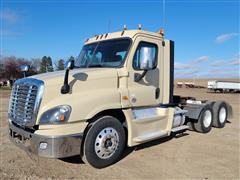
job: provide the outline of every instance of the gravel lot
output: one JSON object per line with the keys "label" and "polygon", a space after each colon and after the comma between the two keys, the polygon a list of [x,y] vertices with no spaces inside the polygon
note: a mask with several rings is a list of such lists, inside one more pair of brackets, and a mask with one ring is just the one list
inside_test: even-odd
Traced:
{"label": "gravel lot", "polygon": [[197,97],[198,99],[219,100],[225,100],[232,105],[234,113],[234,118],[229,120],[224,129],[219,129],[213,128],[211,132],[207,134],[200,134],[192,131],[188,131],[182,136],[158,140],[133,148],[128,148],[125,153],[123,158],[117,163],[107,168],[99,170],[93,168],[85,164],[77,157],[65,160],[40,158],[26,153],[13,145],[8,139],[7,112],[10,92],[6,91],[0,90],[0,131],[1,135],[0,144],[0,178],[5,179],[94,179],[171,179],[236,179],[240,179],[240,174],[239,170],[240,164],[240,113],[240,94],[222,94],[206,93],[206,89],[184,89],[176,89],[175,94]]}

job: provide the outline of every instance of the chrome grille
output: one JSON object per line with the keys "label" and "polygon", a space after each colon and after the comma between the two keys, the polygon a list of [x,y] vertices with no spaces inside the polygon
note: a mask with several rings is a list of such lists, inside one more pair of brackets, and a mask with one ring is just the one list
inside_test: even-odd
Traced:
{"label": "chrome grille", "polygon": [[38,110],[42,96],[43,90],[43,83],[42,81],[30,78],[24,78],[26,79],[21,79],[15,82],[15,83],[12,90],[11,101],[9,108],[9,118],[16,123],[21,126],[33,126],[35,123]]}

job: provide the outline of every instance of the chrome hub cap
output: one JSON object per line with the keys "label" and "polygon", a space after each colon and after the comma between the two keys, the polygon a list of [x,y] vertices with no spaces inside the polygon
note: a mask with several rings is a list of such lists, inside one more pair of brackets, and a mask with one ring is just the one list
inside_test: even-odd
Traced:
{"label": "chrome hub cap", "polygon": [[104,128],[97,136],[95,142],[95,151],[98,157],[102,159],[106,159],[111,157],[115,152],[118,147],[119,143],[119,136],[116,130],[113,128],[107,127],[109,128]]}
{"label": "chrome hub cap", "polygon": [[219,112],[219,119],[220,123],[224,123],[225,119],[226,119],[227,113],[225,112],[227,112],[225,108],[226,107],[222,107]]}
{"label": "chrome hub cap", "polygon": [[210,126],[212,119],[212,114],[210,110],[206,110],[204,113],[203,118],[203,123],[206,128]]}

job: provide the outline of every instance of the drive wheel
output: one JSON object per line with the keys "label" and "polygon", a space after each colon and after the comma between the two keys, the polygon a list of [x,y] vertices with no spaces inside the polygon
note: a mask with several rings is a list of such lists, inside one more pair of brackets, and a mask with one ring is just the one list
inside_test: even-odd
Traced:
{"label": "drive wheel", "polygon": [[213,126],[218,128],[222,128],[224,127],[227,120],[228,112],[226,103],[222,101],[217,101],[215,104],[214,102],[213,109],[214,116],[213,121]]}
{"label": "drive wheel", "polygon": [[210,132],[210,131],[212,127],[213,121],[213,112],[211,106],[207,104],[202,110],[199,117],[198,121],[195,123],[194,124],[194,129],[198,132],[202,133],[206,133]]}
{"label": "drive wheel", "polygon": [[96,168],[103,168],[108,166],[118,161],[121,156],[125,146],[125,134],[124,129],[121,123],[115,118],[111,116],[102,116],[104,117],[100,117],[97,121],[93,123],[86,135],[84,143],[83,152],[83,160],[90,164],[92,166]]}

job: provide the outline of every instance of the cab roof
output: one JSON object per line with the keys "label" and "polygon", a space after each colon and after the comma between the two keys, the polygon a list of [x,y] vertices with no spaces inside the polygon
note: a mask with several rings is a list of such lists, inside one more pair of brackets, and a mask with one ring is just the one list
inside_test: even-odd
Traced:
{"label": "cab roof", "polygon": [[115,39],[120,38],[131,38],[131,39],[138,35],[146,35],[154,37],[163,39],[163,35],[161,33],[145,31],[143,30],[124,30],[122,31],[110,33],[107,33],[98,35],[94,35],[96,36],[90,38],[85,41],[85,44],[90,44],[96,42],[107,40]]}

